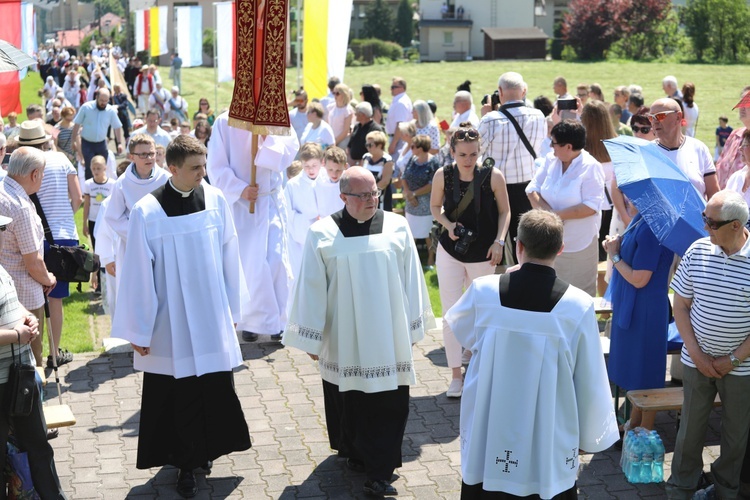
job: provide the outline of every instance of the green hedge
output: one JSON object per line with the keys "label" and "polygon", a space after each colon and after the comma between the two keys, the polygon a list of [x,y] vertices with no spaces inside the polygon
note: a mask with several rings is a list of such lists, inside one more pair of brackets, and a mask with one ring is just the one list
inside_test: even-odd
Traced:
{"label": "green hedge", "polygon": [[349,47],[354,56],[354,60],[360,61],[372,65],[376,58],[386,58],[394,61],[402,59],[403,55],[403,49],[397,43],[385,41],[378,39],[373,38],[369,39],[355,39],[350,42]]}

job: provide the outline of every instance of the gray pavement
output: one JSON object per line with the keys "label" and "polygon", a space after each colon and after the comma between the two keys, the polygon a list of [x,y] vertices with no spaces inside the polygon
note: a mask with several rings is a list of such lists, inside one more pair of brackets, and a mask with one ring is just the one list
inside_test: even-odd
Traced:
{"label": "gray pavement", "polygon": [[[210,477],[198,476],[198,498],[294,499],[298,498],[333,499],[363,498],[361,491],[364,475],[347,472],[344,462],[329,449],[325,425],[322,387],[316,364],[305,353],[263,341],[269,338],[261,336],[261,342],[241,345],[245,363],[236,370],[235,381],[251,434],[253,446],[250,450],[217,459]],[[139,470],[135,469],[142,374],[132,371],[132,353],[78,354],[72,363],[60,368],[64,403],[69,404],[78,420],[76,426],[60,429],[60,437],[51,441],[63,487],[71,499],[105,498],[162,499],[179,498],[174,491],[177,472],[174,468]],[[430,499],[458,499],[461,481],[458,432],[460,402],[444,397],[451,371],[447,368],[440,331],[432,331],[414,348],[418,383],[411,390],[411,411],[402,450],[404,460],[394,484],[401,498]],[[582,456],[578,484],[580,498],[602,499],[664,498],[663,485],[630,485],[619,470],[619,451],[612,449],[607,452]],[[664,412],[657,417],[657,427],[667,446],[666,469],[667,476],[674,446],[676,416],[674,412]],[[718,413],[713,413],[703,460],[708,464],[718,455]],[[47,405],[58,404],[53,376],[47,390]]]}

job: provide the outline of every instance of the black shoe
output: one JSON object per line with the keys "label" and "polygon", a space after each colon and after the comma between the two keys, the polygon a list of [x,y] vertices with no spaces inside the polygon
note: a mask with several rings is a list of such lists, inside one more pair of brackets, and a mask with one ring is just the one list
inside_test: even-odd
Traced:
{"label": "black shoe", "polygon": [[[73,355],[68,350],[58,349],[58,352],[56,360],[57,362],[57,366],[59,367],[67,363],[73,362]],[[53,368],[53,361],[51,356],[48,356],[47,363],[47,368]]]}
{"label": "black shoe", "polygon": [[365,473],[365,464],[360,461],[355,459],[347,458],[346,465],[349,470],[356,473]]}
{"label": "black shoe", "polygon": [[256,342],[258,339],[258,334],[253,332],[247,331],[242,331],[242,337],[243,341],[248,342]]}
{"label": "black shoe", "polygon": [[197,492],[197,486],[194,473],[190,470],[180,469],[177,482],[176,489],[177,493],[184,498],[191,498],[195,496]]}
{"label": "black shoe", "polygon": [[381,497],[388,496],[394,496],[398,495],[397,490],[390,484],[384,480],[375,480],[371,481],[369,480],[364,482],[363,490],[365,494],[375,496]]}
{"label": "black shoe", "polygon": [[270,335],[270,338],[271,342],[281,343],[282,341],[283,331],[281,331],[277,334]]}
{"label": "black shoe", "polygon": [[213,462],[210,460],[204,464],[196,469],[195,470],[194,472],[199,474],[210,475],[212,470]]}

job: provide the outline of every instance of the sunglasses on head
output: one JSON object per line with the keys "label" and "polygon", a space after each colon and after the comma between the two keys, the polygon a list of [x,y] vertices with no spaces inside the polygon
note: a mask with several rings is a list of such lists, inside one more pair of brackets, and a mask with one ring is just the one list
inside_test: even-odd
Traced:
{"label": "sunglasses on head", "polygon": [[6,231],[6,230],[8,226],[7,225],[4,225],[0,226],[0,232],[2,232]]}
{"label": "sunglasses on head", "polygon": [[631,125],[632,130],[637,133],[646,134],[650,132],[652,127],[650,126],[645,126]]}
{"label": "sunglasses on head", "polygon": [[737,219],[726,220],[724,221],[715,221],[711,219],[706,216],[705,211],[702,214],[702,220],[706,226],[713,230],[717,230],[726,225],[732,222]]}
{"label": "sunglasses on head", "polygon": [[459,141],[471,141],[478,140],[479,136],[478,131],[474,129],[459,129],[454,132],[454,137]]}
{"label": "sunglasses on head", "polygon": [[650,121],[654,122],[656,121],[660,122],[664,121],[669,114],[679,112],[676,110],[670,110],[668,111],[660,112],[646,115]]}

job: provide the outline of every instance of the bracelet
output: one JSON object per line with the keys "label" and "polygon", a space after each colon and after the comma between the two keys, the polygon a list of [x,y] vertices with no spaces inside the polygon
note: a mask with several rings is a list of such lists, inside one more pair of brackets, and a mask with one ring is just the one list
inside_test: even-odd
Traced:
{"label": "bracelet", "polygon": [[502,247],[504,247],[505,243],[504,241],[499,239],[495,239],[494,242],[495,243],[499,244]]}

